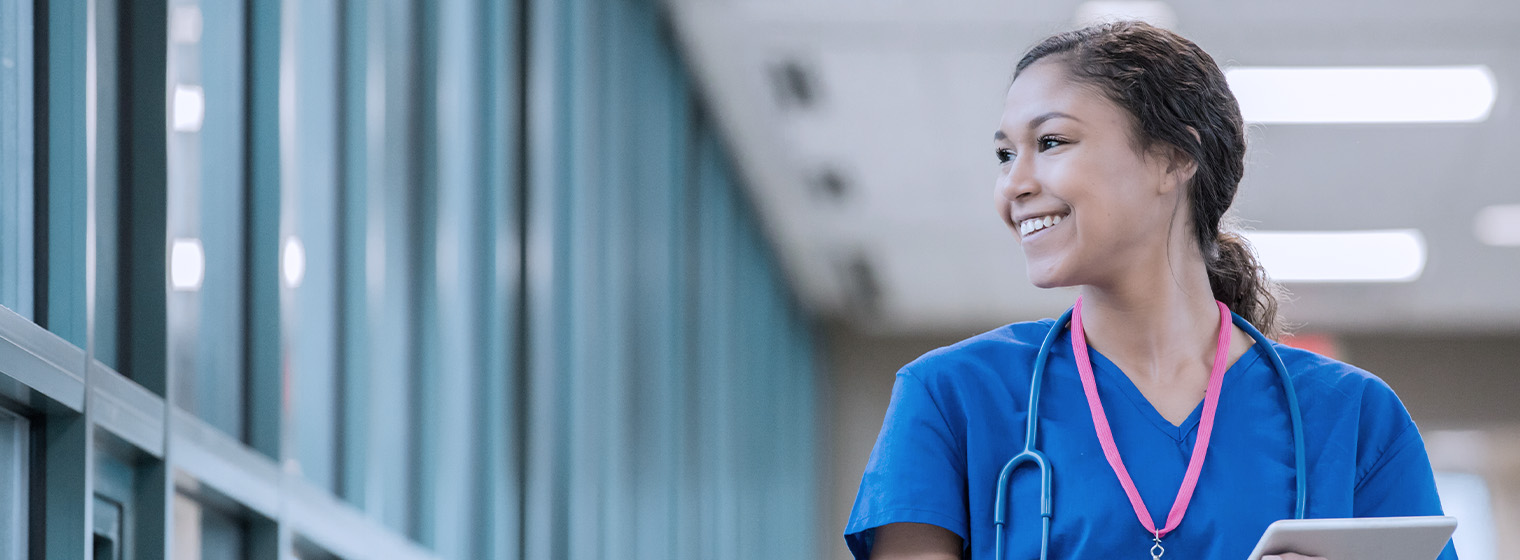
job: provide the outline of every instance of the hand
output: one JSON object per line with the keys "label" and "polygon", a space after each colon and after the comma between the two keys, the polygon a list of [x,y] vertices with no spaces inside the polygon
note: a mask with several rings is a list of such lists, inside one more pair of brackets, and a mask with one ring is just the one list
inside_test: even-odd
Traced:
{"label": "hand", "polygon": [[1321,557],[1311,557],[1293,553],[1287,553],[1280,555],[1273,555],[1263,556],[1261,560],[1327,560]]}

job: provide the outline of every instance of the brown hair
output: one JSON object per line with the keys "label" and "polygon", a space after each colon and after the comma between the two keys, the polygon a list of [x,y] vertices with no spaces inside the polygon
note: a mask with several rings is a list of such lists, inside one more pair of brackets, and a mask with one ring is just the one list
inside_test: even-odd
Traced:
{"label": "brown hair", "polygon": [[1245,137],[1244,122],[1237,102],[1213,58],[1194,43],[1173,32],[1141,22],[1125,21],[1095,25],[1052,36],[1031,48],[1017,64],[1014,78],[1036,61],[1048,57],[1064,65],[1075,79],[1096,89],[1135,117],[1136,127],[1133,137],[1142,152],[1160,142],[1171,146],[1197,163],[1197,170],[1186,188],[1194,234],[1203,254],[1213,295],[1269,337],[1279,337],[1284,329],[1277,314],[1282,288],[1268,278],[1243,236],[1220,225],[1232,202],[1244,172]]}

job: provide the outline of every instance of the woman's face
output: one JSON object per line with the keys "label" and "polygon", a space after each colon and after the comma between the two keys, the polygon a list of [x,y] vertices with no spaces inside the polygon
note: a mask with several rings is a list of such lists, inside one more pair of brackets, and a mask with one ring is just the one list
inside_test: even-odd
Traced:
{"label": "woman's face", "polygon": [[1109,284],[1124,274],[1145,273],[1140,264],[1165,262],[1169,233],[1174,229],[1173,222],[1181,206],[1184,181],[1191,175],[1191,167],[1169,170],[1166,158],[1136,152],[1131,114],[1088,86],[1073,81],[1062,63],[1045,59],[1028,66],[1009,87],[1001,122],[994,138],[1001,169],[994,196],[997,212],[1011,229],[1024,251],[1030,282],[1039,287]]}

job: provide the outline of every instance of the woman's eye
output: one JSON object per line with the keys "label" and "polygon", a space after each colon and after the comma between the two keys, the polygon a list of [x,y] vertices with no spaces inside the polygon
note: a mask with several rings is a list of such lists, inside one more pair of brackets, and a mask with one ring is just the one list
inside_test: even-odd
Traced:
{"label": "woman's eye", "polygon": [[996,157],[1000,163],[1008,163],[1013,159],[1014,155],[1012,151],[1005,148],[996,149]]}
{"label": "woman's eye", "polygon": [[1040,139],[1040,151],[1043,151],[1051,149],[1065,143],[1064,141],[1054,137],[1047,136]]}

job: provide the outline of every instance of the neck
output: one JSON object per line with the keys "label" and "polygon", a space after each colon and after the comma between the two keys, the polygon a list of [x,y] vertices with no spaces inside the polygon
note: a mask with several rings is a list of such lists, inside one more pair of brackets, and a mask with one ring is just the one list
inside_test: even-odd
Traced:
{"label": "neck", "polygon": [[1197,266],[1186,266],[1181,269],[1165,266],[1152,268],[1148,273],[1125,273],[1123,282],[1107,285],[1089,285],[1082,288],[1084,329],[1090,345],[1106,356],[1137,382],[1167,383],[1187,380],[1201,375],[1206,379],[1217,348],[1219,314],[1202,262]]}

